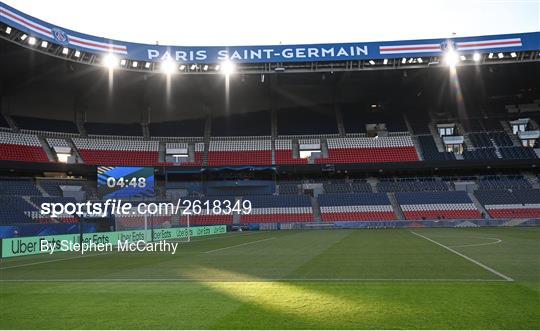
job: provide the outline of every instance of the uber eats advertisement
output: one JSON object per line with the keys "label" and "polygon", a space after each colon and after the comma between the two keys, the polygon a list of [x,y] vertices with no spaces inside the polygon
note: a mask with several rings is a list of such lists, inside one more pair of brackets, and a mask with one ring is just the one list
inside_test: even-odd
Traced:
{"label": "uber eats advertisement", "polygon": [[[93,252],[98,252],[111,251],[115,249],[119,251],[140,251],[144,250],[149,251],[158,249],[163,250],[164,247],[158,247],[155,245],[172,245],[173,249],[178,244],[165,242],[165,240],[181,239],[191,237],[199,237],[212,235],[226,233],[226,225],[221,225],[217,226],[204,226],[198,227],[125,231],[94,233],[84,233],[82,237],[78,234],[61,235],[51,236],[11,238],[2,240],[2,258],[46,253],[51,254],[58,252],[74,251],[83,254]],[[172,253],[176,252],[175,248]]]}

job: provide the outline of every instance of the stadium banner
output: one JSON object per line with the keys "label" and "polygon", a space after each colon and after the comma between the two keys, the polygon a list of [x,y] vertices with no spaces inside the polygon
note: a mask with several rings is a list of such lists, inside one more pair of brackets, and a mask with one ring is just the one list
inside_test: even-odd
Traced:
{"label": "stadium banner", "polygon": [[255,46],[215,46],[207,47],[165,46],[126,42],[93,36],[62,28],[28,15],[0,2],[0,22],[16,28],[34,37],[81,51],[96,53],[113,53],[128,60],[160,62],[169,59],[182,63],[199,64],[216,64],[228,60],[235,63],[296,62],[312,62],[360,60],[407,57],[434,56],[441,55],[450,45],[461,53],[486,52],[511,52],[540,50],[540,31],[527,33],[469,37],[377,42],[363,42],[331,44],[279,45]]}
{"label": "stadium banner", "polygon": [[[138,230],[92,233],[85,233],[82,237],[83,243],[94,243],[111,244],[115,246],[119,242],[136,242],[140,240],[147,241],[153,236],[153,241],[169,240],[180,239],[189,237],[198,237],[214,235],[226,233],[227,229],[225,225],[215,225],[213,226],[206,226],[145,230]],[[45,240],[51,245],[54,245],[55,252],[67,251],[61,246],[62,240],[72,244],[76,244],[80,243],[80,234],[70,234],[68,235],[61,235],[43,236],[12,238],[2,240],[2,258],[30,255],[48,253],[47,251],[41,251],[41,242]]]}

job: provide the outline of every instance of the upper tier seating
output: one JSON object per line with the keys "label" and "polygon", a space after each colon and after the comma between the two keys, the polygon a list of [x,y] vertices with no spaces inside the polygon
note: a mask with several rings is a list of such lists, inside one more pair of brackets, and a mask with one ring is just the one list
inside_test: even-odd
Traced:
{"label": "upper tier seating", "polygon": [[418,161],[418,155],[410,136],[396,136],[394,137],[364,138],[330,138],[327,140],[328,146],[328,158],[320,158],[315,161],[320,164],[333,163],[370,163],[397,162]]}
{"label": "upper tier seating", "polygon": [[447,192],[399,192],[394,194],[403,211],[405,218],[409,220],[428,219],[477,219],[482,217],[481,213],[477,210],[474,204],[466,192],[460,191],[451,191]]}
{"label": "upper tier seating", "polygon": [[265,223],[288,222],[313,222],[313,210],[310,197],[305,195],[260,195],[258,196],[244,196],[243,201],[249,200],[252,205],[252,212],[249,214],[241,214],[240,219],[242,223]]}
{"label": "upper tier seating", "polygon": [[84,126],[88,134],[99,135],[104,135],[127,136],[141,136],[143,135],[141,123],[132,123],[128,124],[120,123],[106,123],[86,122]]}
{"label": "upper tier seating", "polygon": [[[180,161],[180,165],[185,166],[203,166],[204,152],[205,144],[201,142],[196,142],[198,143],[194,143],[194,152],[192,160],[187,159],[187,160]],[[181,143],[175,142],[177,143],[166,143],[166,149],[184,149],[188,150],[188,143]]]}
{"label": "upper tier seating", "polygon": [[319,195],[319,200],[321,208],[321,217],[324,222],[343,221],[368,221],[395,220],[396,216],[390,201],[385,193],[354,193],[352,194],[327,194]]}
{"label": "upper tier seating", "polygon": [[507,133],[503,132],[490,132],[488,135],[494,142],[497,147],[500,147],[513,146],[513,143]]}
{"label": "upper tier seating", "polygon": [[493,147],[493,145],[488,134],[483,132],[481,133],[472,133],[468,135],[468,136],[474,147]]}
{"label": "upper tier seating", "polygon": [[32,134],[26,134],[6,132],[0,132],[0,160],[2,160],[36,162],[50,162],[45,152],[41,146],[41,144],[37,136]]}
{"label": "upper tier seating", "polygon": [[208,156],[208,166],[224,166],[247,165],[272,165],[272,160],[271,139],[258,139],[256,140],[214,140],[210,141]]}
{"label": "upper tier seating", "polygon": [[536,159],[537,157],[536,153],[535,153],[533,148],[527,147],[503,147],[499,149],[503,159]]}
{"label": "upper tier seating", "polygon": [[120,166],[154,166],[159,164],[158,160],[159,154],[158,152],[159,146],[159,141],[127,140],[86,139],[84,138],[73,138],[73,142],[79,151],[85,163],[97,165]]}
{"label": "upper tier seating", "polygon": [[439,152],[435,143],[432,136],[418,136],[419,141],[423,154],[425,160],[442,161],[451,160],[455,160],[455,156],[453,153],[445,152]]}
{"label": "upper tier seating", "polygon": [[212,132],[212,136],[216,137],[223,136],[267,136],[271,135],[271,120],[269,111],[263,111],[259,112],[251,112],[243,114],[232,114],[225,116],[212,118],[212,124],[211,128]]}
{"label": "upper tier seating", "polygon": [[487,191],[483,190],[478,190],[474,193],[479,202],[484,206],[492,218],[536,218],[540,217],[540,189],[524,189],[522,190],[515,190],[511,191],[507,190],[491,190]]}
{"label": "upper tier seating", "polygon": [[18,128],[23,129],[40,131],[59,132],[77,134],[79,133],[78,129],[75,123],[71,121],[37,118],[18,116],[12,116],[12,118],[15,122]]}
{"label": "upper tier seating", "polygon": [[296,164],[308,164],[308,159],[304,158],[293,158],[292,140],[288,139],[275,139],[275,160],[277,165]]}
{"label": "upper tier seating", "polygon": [[206,119],[195,119],[179,121],[162,122],[154,123],[149,123],[148,125],[150,136],[155,137],[200,137],[204,136],[204,128]]}
{"label": "upper tier seating", "polygon": [[466,150],[463,152],[463,156],[465,160],[491,160],[498,159],[498,157],[496,153],[495,148],[479,148],[475,150]]}

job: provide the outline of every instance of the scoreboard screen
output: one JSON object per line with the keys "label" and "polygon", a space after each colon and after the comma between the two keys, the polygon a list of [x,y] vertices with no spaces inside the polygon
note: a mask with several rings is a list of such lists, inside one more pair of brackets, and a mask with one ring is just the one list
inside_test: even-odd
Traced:
{"label": "scoreboard screen", "polygon": [[98,195],[104,199],[115,198],[148,197],[154,197],[154,168],[150,167],[115,167],[99,166],[97,169],[97,181]]}

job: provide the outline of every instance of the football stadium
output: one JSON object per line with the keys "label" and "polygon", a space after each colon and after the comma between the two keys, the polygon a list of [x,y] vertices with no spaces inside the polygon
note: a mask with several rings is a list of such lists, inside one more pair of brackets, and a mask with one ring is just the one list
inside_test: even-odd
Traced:
{"label": "football stadium", "polygon": [[372,42],[247,46],[170,46],[109,39],[58,26],[0,1],[0,329],[540,329],[540,31],[506,34]]}

